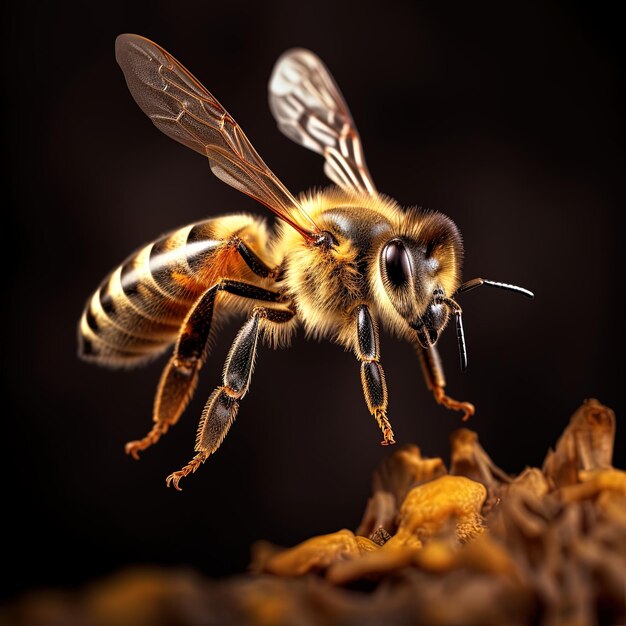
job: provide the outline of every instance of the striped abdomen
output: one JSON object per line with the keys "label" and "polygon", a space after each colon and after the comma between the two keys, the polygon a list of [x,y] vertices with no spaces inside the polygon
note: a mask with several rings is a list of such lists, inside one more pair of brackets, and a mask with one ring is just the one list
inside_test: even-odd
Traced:
{"label": "striped abdomen", "polygon": [[79,355],[85,359],[112,366],[128,366],[138,364],[159,354],[175,341],[185,318],[191,307],[201,294],[223,277],[248,277],[249,271],[232,244],[233,238],[239,237],[264,258],[267,236],[264,223],[250,216],[236,214],[211,219],[184,227],[166,235],[140,249],[109,275],[88,301],[79,325]]}

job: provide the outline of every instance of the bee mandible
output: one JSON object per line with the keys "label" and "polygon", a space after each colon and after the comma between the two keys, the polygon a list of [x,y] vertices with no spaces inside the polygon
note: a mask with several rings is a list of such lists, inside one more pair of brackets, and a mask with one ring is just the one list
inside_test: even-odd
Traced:
{"label": "bee mandible", "polygon": [[193,459],[181,469],[167,476],[167,484],[179,489],[180,479],[196,471],[221,444],[236,417],[241,399],[248,392],[259,344],[287,345],[299,325],[308,336],[330,339],[355,353],[367,407],[382,432],[382,444],[394,444],[394,434],[387,415],[387,388],[380,358],[378,324],[415,346],[427,385],[438,403],[469,416],[475,411],[472,404],[451,399],[445,392],[446,383],[436,343],[451,316],[455,318],[462,370],[468,366],[461,309],[454,297],[483,284],[532,296],[527,289],[480,278],[461,283],[462,238],[453,220],[438,212],[402,208],[395,200],[378,192],[366,165],[359,135],[347,106],[332,76],[318,57],[306,49],[289,49],[276,63],[269,84],[269,105],[282,133],[325,158],[324,171],[335,185],[294,196],[265,164],[234,119],[205,87],[164,49],[139,35],[125,34],[116,39],[116,56],[134,100],[163,133],[206,157],[215,176],[264,205],[280,218],[272,230],[258,217],[241,213],[211,218],[170,232],[135,252],[105,279],[88,301],[79,325],[79,354],[84,359],[115,368],[142,365],[174,345],[173,352],[161,376],[154,403],[153,426],[145,438],[127,443],[125,451],[134,457],[158,441],[179,419],[193,394],[219,320],[237,312],[248,317],[228,352],[221,384],[211,393],[200,418]]}

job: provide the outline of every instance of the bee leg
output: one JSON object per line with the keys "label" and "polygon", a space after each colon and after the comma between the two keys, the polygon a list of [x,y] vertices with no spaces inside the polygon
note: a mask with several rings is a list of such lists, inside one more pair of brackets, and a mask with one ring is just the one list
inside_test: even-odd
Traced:
{"label": "bee leg", "polygon": [[257,346],[262,324],[267,322],[280,323],[290,322],[294,315],[293,311],[271,309],[264,307],[256,307],[252,315],[238,333],[231,347],[226,360],[221,387],[217,387],[210,396],[203,411],[197,433],[195,449],[197,453],[185,467],[169,475],[166,480],[168,486],[172,485],[180,491],[179,483],[182,478],[196,471],[209,456],[218,449],[229,430],[237,414],[240,400],[248,391],[257,351]]}
{"label": "bee leg", "polygon": [[155,444],[168,430],[171,426],[175,425],[189,402],[196,388],[199,372],[206,359],[208,350],[208,342],[217,292],[222,290],[242,296],[263,300],[275,301],[280,297],[278,293],[237,281],[223,279],[204,293],[193,306],[183,324],[173,354],[163,372],[158,386],[154,404],[153,417],[154,425],[148,434],[140,440],[128,442],[125,447],[126,452],[138,460],[140,452]]}
{"label": "bee leg", "polygon": [[236,247],[238,253],[249,268],[257,275],[265,278],[276,275],[276,271],[271,269],[255,252],[238,237],[234,237],[233,243]]}
{"label": "bee leg", "polygon": [[355,308],[357,338],[355,345],[355,353],[361,364],[361,381],[366,402],[369,410],[376,420],[383,434],[382,445],[395,444],[393,431],[386,414],[387,408],[387,389],[383,369],[379,362],[379,349],[377,328],[366,305],[362,304]]}
{"label": "bee leg", "polygon": [[455,400],[445,394],[446,381],[440,356],[436,347],[432,345],[428,348],[424,348],[419,344],[415,343],[415,347],[418,354],[424,377],[428,389],[432,391],[435,401],[449,409],[464,412],[462,420],[466,421],[475,413],[475,409],[474,405],[468,402],[463,402]]}

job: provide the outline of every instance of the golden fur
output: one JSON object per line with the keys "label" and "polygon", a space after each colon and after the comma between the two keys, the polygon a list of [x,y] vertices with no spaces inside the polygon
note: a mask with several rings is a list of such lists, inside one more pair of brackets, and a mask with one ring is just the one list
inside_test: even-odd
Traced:
{"label": "golden fur", "polygon": [[[303,208],[320,229],[333,231],[324,214],[336,207],[345,207],[363,221],[376,220],[387,226],[372,249],[360,251],[350,239],[342,238],[334,232],[339,245],[328,250],[313,246],[304,240],[298,232],[281,221],[277,226],[278,232],[271,249],[273,258],[284,263],[284,280],[289,298],[294,301],[300,321],[308,335],[317,338],[330,338],[350,349],[354,349],[355,333],[352,311],[359,303],[366,302],[372,313],[389,331],[403,338],[413,332],[391,301],[389,292],[385,287],[378,260],[383,246],[393,237],[403,237],[417,241],[427,241],[432,237],[436,220],[445,219],[440,214],[413,209],[403,210],[396,201],[386,196],[348,191],[333,187],[300,195],[300,201]],[[437,281],[449,295],[460,285],[462,254],[460,238],[443,244],[436,252],[440,265]],[[431,285],[424,285],[424,292],[428,297],[417,300],[415,294],[406,294],[410,301],[403,306],[412,310],[414,317],[418,317],[428,305],[432,297]],[[368,276],[361,276],[356,259],[361,251],[365,257],[363,263],[368,269]]]}

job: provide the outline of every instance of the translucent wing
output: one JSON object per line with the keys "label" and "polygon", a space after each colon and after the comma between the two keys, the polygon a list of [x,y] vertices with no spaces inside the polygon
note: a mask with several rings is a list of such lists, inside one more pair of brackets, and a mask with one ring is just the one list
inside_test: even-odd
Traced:
{"label": "translucent wing", "polygon": [[134,34],[123,34],[116,39],[116,58],[123,71],[130,91],[138,105],[165,134],[208,158],[211,170],[220,179],[264,204],[309,240],[316,239],[319,230],[292,195],[271,171],[259,156],[241,129],[217,100],[202,86],[200,82],[168,53],[153,42]]}
{"label": "translucent wing", "polygon": [[306,49],[292,49],[283,54],[276,63],[269,84],[269,101],[270,107],[281,131],[292,140],[324,156],[326,160],[324,171],[331,180],[344,189],[354,189],[376,194],[376,189],[365,162],[360,138],[348,108],[334,80],[326,67],[316,55]]}

